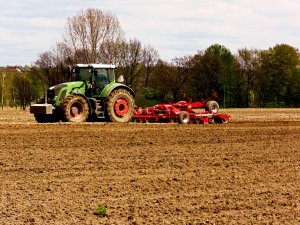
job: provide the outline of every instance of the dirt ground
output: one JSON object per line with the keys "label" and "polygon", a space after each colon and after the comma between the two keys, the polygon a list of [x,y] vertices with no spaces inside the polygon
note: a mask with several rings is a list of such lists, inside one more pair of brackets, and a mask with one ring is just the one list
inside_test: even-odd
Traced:
{"label": "dirt ground", "polygon": [[[26,111],[8,109],[0,110],[0,224],[167,224],[300,224],[300,109],[229,109],[221,111],[233,116],[228,124],[190,125],[166,124],[139,124],[95,123],[73,124],[68,123],[42,124],[35,123],[33,116]],[[103,217],[93,214],[98,206],[108,209]]]}

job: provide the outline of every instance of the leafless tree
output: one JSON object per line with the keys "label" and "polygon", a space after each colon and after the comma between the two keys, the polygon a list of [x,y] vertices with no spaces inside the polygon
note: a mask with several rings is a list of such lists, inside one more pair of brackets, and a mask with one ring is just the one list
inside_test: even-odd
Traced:
{"label": "leafless tree", "polygon": [[128,43],[124,41],[120,47],[119,59],[118,63],[119,71],[124,77],[127,85],[131,85],[134,88],[136,88],[138,84],[141,77],[142,71],[142,47],[140,42],[136,39],[130,39]]}
{"label": "leafless tree", "polygon": [[149,86],[148,85],[149,80],[151,72],[154,70],[155,66],[159,59],[159,56],[158,51],[149,45],[149,46],[144,47],[142,54],[144,67],[145,67],[145,87]]}
{"label": "leafless tree", "polygon": [[68,18],[64,35],[64,39],[61,43],[57,43],[53,49],[40,54],[38,59],[35,63],[35,73],[46,86],[50,86],[62,82],[69,81],[71,77],[71,73],[66,70],[69,66],[74,66],[78,63],[112,63],[118,66],[117,74],[123,74],[127,85],[131,85],[133,89],[137,90],[144,85],[148,86],[149,78],[159,58],[158,52],[150,46],[143,47],[140,41],[136,39],[130,39],[127,41],[124,37],[118,19],[113,15],[102,11],[98,9],[88,9],[85,11],[80,11],[77,15]]}
{"label": "leafless tree", "polygon": [[120,24],[116,16],[115,16],[110,13],[106,13],[98,9],[92,9],[90,8],[85,11],[81,11],[75,16],[68,18],[64,35],[64,41],[69,48],[73,50],[73,56],[79,56],[80,63],[114,62],[115,58],[116,50],[114,46],[115,44],[120,42],[123,38],[123,32],[121,29]]}
{"label": "leafless tree", "polygon": [[[51,86],[63,82],[70,81],[71,77],[70,70],[68,66],[71,66],[75,64],[71,51],[65,43],[57,43],[55,47],[51,51],[47,51],[40,54],[38,60],[34,63],[35,67],[32,70],[33,74],[34,74],[47,86]],[[45,87],[42,88],[45,90]]]}
{"label": "leafless tree", "polygon": [[[54,84],[55,82],[53,78],[53,72],[52,74],[53,67],[57,66],[54,63],[53,56],[51,51],[47,51],[40,54],[38,60],[34,63],[36,67],[37,68],[33,68],[33,72],[37,75],[42,82],[42,83],[47,85],[50,86]],[[43,89],[45,89],[44,86]]]}
{"label": "leafless tree", "polygon": [[190,77],[190,71],[192,66],[191,57],[185,56],[186,57],[177,58],[173,59],[171,63],[169,63],[159,60],[156,67],[155,67],[153,80],[151,80],[152,84],[151,85],[162,94],[162,100],[167,101],[171,100],[172,101],[177,101],[183,85],[187,82]]}
{"label": "leafless tree", "polygon": [[170,81],[172,82],[171,84],[171,88],[173,96],[174,101],[177,101],[178,94],[180,93],[181,89],[186,82],[190,79],[190,74],[192,66],[192,57],[188,56],[183,56],[185,57],[176,58],[172,60],[173,68],[174,68],[174,72],[171,76]]}

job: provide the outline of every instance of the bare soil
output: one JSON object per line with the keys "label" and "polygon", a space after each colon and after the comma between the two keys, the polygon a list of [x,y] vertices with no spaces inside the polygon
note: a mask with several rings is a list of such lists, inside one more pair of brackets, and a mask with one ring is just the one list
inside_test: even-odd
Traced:
{"label": "bare soil", "polygon": [[[37,124],[28,111],[5,109],[0,111],[0,224],[180,224],[300,224],[300,109],[228,109],[221,111],[233,116],[228,124],[212,124],[206,125],[93,123],[73,124],[67,123],[45,124]],[[107,208],[107,214],[102,217],[94,214],[98,205]]]}

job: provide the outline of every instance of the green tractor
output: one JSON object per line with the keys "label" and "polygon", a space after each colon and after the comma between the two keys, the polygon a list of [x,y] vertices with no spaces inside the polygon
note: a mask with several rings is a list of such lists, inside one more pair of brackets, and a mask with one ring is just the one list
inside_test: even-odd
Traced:
{"label": "green tractor", "polygon": [[75,68],[75,81],[66,83],[63,83],[50,87],[47,91],[46,97],[36,104],[30,105],[30,113],[34,114],[36,121],[40,123],[47,122],[65,121],[66,122],[84,122],[88,120],[94,120],[101,119],[114,122],[129,122],[132,118],[134,110],[134,91],[129,87],[121,83],[124,79],[122,75],[119,78],[117,83],[115,79],[114,65],[106,64],[77,64]]}

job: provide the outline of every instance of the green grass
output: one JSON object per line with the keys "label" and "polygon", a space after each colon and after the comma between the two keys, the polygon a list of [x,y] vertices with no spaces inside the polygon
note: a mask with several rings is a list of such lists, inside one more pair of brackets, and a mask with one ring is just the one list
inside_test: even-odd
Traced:
{"label": "green grass", "polygon": [[100,217],[106,217],[107,215],[107,208],[103,206],[100,206],[100,205],[96,207],[94,214]]}

